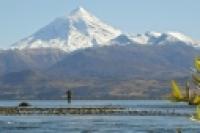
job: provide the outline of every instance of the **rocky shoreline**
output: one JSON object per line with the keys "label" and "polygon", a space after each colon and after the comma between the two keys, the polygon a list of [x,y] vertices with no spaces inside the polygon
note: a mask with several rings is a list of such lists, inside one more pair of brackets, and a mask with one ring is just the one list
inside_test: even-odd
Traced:
{"label": "rocky shoreline", "polygon": [[0,115],[6,115],[4,116],[11,115],[121,115],[140,116],[183,116],[187,117],[193,115],[189,113],[186,113],[180,112],[173,110],[165,110],[167,111],[159,110],[139,110],[136,108],[126,108],[108,107],[86,107],[68,108],[51,108],[33,107],[0,107]]}

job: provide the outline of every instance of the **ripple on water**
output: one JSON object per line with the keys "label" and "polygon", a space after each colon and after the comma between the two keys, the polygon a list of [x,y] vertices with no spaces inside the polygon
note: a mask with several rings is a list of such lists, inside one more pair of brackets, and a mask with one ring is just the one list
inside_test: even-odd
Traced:
{"label": "ripple on water", "polygon": [[[181,117],[153,116],[144,116],[146,117],[140,116],[0,116],[0,133],[69,133],[129,133],[175,133],[176,128],[180,128],[185,133],[199,133],[200,129],[200,122],[193,121],[189,118],[185,117]],[[190,108],[186,105],[184,103],[176,104],[165,101],[102,101],[94,101],[96,102],[88,101],[75,101],[75,103],[72,103],[72,106],[95,105],[108,105],[108,104],[140,108],[149,109],[153,108],[155,110],[160,109],[165,110],[170,109],[168,110],[174,109],[178,111],[182,110],[191,112],[193,111],[193,107]],[[66,106],[65,101],[58,101],[52,102],[46,101],[42,103],[39,101],[33,101],[33,105],[38,105],[42,106],[48,104],[47,106],[52,106],[51,104],[58,106]]]}

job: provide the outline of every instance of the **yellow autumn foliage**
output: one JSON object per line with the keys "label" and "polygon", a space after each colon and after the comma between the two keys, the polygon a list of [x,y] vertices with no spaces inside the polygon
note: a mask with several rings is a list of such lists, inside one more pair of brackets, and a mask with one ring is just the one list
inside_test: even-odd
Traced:
{"label": "yellow autumn foliage", "polygon": [[196,57],[194,61],[194,64],[195,68],[199,73],[200,71],[200,57]]}
{"label": "yellow autumn foliage", "polygon": [[194,116],[194,117],[196,120],[200,120],[200,106],[197,106],[196,108],[196,112]]}
{"label": "yellow autumn foliage", "polygon": [[198,74],[193,74],[192,77],[193,80],[196,85],[200,85],[200,76],[196,75]]}
{"label": "yellow autumn foliage", "polygon": [[194,106],[195,105],[199,105],[200,103],[200,96],[195,96],[192,102]]}
{"label": "yellow autumn foliage", "polygon": [[173,94],[171,94],[173,99],[176,100],[182,100],[183,98],[183,94],[182,96],[180,88],[177,84],[176,81],[173,80],[171,83],[172,93]]}

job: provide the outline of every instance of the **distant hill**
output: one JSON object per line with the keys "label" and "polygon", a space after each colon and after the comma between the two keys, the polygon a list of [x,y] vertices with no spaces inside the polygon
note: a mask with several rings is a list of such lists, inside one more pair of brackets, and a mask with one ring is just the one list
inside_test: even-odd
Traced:
{"label": "distant hill", "polygon": [[[75,97],[79,99],[93,99],[91,98],[100,99],[120,99],[118,98],[127,99],[134,99],[143,98],[147,99],[152,98],[159,98],[165,96],[169,89],[169,81],[172,79],[178,79],[180,80],[188,78],[193,59],[200,52],[198,50],[186,45],[180,44],[157,46],[143,46],[135,44],[123,46],[111,46],[95,48],[90,48],[74,52],[70,54],[56,51],[45,54],[40,54],[39,59],[33,56],[41,52],[36,51],[29,55],[30,52],[25,51],[26,57],[31,57],[31,66],[27,65],[27,62],[30,62],[30,58],[27,60],[20,56],[18,56],[17,60],[23,60],[24,70],[15,69],[15,72],[8,72],[0,77],[1,94],[0,98],[11,98],[46,99],[59,99],[64,97],[66,89],[72,89]],[[17,66],[19,65],[18,61],[13,61],[12,64],[7,64],[13,66]],[[12,53],[18,54],[15,50]],[[5,68],[8,68],[5,63],[4,64]],[[23,51],[19,52],[23,55]],[[49,62],[44,66],[45,62]],[[48,58],[50,53],[51,58]]]}

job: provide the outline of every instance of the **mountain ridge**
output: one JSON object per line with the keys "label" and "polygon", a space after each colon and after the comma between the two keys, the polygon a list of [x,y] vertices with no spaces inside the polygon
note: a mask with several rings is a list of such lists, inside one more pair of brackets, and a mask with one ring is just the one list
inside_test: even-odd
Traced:
{"label": "mountain ridge", "polygon": [[72,52],[81,49],[98,46],[99,47],[103,46],[112,45],[113,43],[112,41],[118,38],[123,35],[130,39],[134,43],[145,45],[149,44],[154,45],[162,45],[177,42],[182,42],[193,47],[200,48],[200,41],[193,40],[192,38],[182,33],[178,32],[166,32],[162,33],[158,32],[147,32],[143,34],[132,35],[126,34],[119,30],[103,22],[92,14],[86,10],[82,7],[79,7],[71,12],[68,16],[57,18],[52,22],[46,26],[42,28],[32,35],[17,42],[10,47],[13,49],[19,49],[50,48],[54,48],[63,50],[67,52]]}

